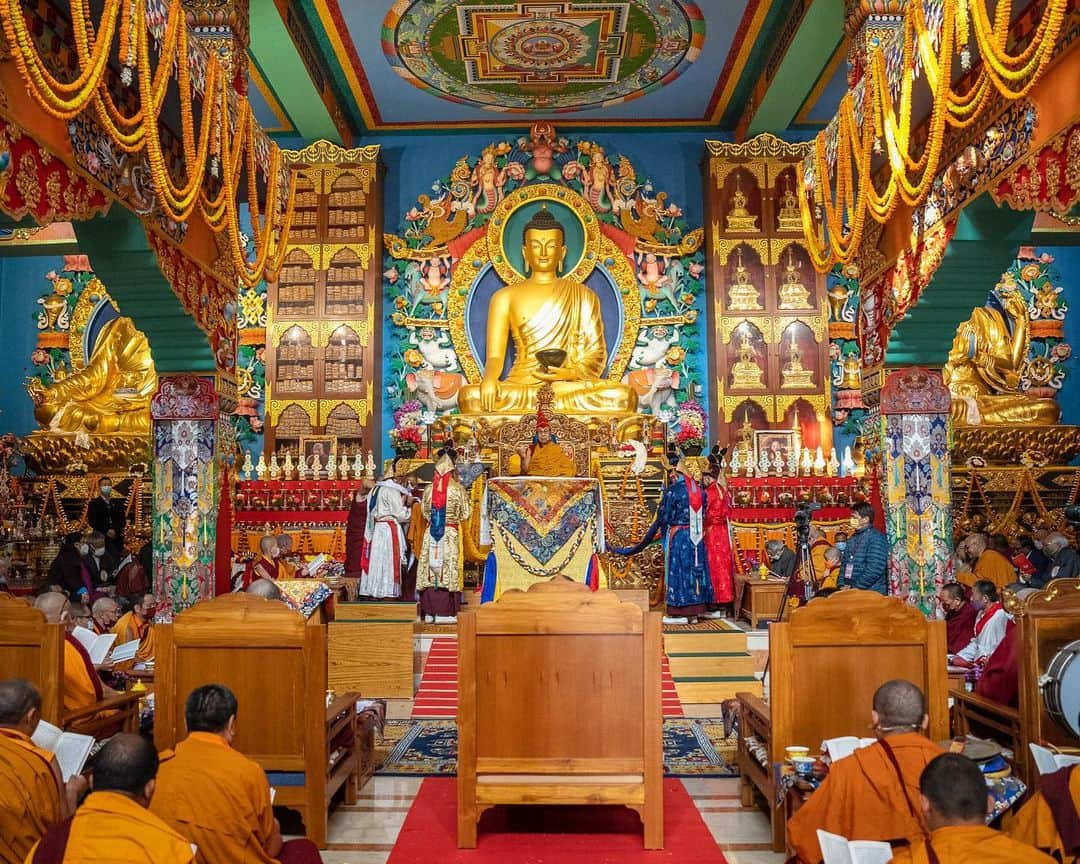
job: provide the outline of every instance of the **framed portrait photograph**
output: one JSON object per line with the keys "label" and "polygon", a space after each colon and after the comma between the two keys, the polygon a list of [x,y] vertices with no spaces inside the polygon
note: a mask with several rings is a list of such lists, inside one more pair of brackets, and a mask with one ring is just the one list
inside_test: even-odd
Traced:
{"label": "framed portrait photograph", "polygon": [[324,435],[313,435],[300,437],[300,450],[304,463],[310,472],[313,468],[316,455],[320,464],[320,475],[326,475],[326,465],[331,454],[336,456],[337,440],[336,436]]}
{"label": "framed portrait photograph", "polygon": [[[768,453],[770,469],[785,468],[796,445],[794,430],[757,430],[754,434],[754,462],[756,467],[761,465],[761,459],[762,453]],[[781,461],[777,466],[778,455]]]}

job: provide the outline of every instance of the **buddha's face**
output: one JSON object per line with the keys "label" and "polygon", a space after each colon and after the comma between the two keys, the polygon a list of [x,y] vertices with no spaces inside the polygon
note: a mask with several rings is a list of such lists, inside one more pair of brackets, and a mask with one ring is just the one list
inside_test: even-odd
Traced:
{"label": "buddha's face", "polygon": [[524,260],[530,271],[535,274],[554,274],[561,268],[566,252],[562,231],[553,228],[543,230],[531,229],[525,232],[524,239],[524,244],[522,249]]}

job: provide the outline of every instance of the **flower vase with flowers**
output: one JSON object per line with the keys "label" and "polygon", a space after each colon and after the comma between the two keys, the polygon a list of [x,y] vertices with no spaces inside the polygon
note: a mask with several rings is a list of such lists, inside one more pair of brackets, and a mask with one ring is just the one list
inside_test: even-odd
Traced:
{"label": "flower vase with flowers", "polygon": [[395,410],[393,415],[394,427],[390,432],[391,442],[397,455],[408,458],[415,456],[419,450],[423,441],[422,426],[422,416],[423,408],[420,402],[413,400],[404,403]]}
{"label": "flower vase with flowers", "polygon": [[700,455],[705,447],[705,413],[703,408],[696,400],[688,399],[679,406],[678,417],[679,430],[675,440],[676,445],[683,455],[692,456]]}

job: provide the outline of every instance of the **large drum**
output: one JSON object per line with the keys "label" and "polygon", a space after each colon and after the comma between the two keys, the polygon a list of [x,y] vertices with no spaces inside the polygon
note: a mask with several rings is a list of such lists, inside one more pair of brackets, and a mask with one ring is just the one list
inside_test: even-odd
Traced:
{"label": "large drum", "polygon": [[1045,673],[1039,681],[1046,711],[1060,727],[1075,736],[1080,738],[1080,640],[1075,640],[1058,651],[1048,665]]}

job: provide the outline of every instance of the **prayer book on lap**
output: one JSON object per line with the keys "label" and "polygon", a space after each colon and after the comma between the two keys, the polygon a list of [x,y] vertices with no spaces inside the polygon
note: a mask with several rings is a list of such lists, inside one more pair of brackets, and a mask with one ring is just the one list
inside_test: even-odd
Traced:
{"label": "prayer book on lap", "polygon": [[117,637],[114,633],[97,634],[86,628],[76,625],[72,634],[83,646],[87,651],[93,664],[99,665],[103,663]]}
{"label": "prayer book on lap", "polygon": [[1080,756],[1058,753],[1034,743],[1030,743],[1029,747],[1040,775],[1050,774],[1069,766],[1080,764]]}
{"label": "prayer book on lap", "polygon": [[860,840],[851,841],[841,836],[818,829],[817,835],[825,864],[886,864],[893,859],[893,850],[888,842]]}
{"label": "prayer book on lap", "polygon": [[316,556],[306,565],[308,574],[310,576],[314,576],[321,567],[326,563],[327,559],[326,555],[321,553]]}
{"label": "prayer book on lap", "polygon": [[855,750],[876,744],[877,738],[861,738],[854,736],[844,736],[823,741],[822,749],[827,752],[834,763],[853,754]]}
{"label": "prayer book on lap", "polygon": [[63,731],[47,721],[40,720],[31,739],[35,745],[51,752],[56,756],[62,778],[65,782],[73,776],[81,772],[95,744],[95,739],[91,736]]}

